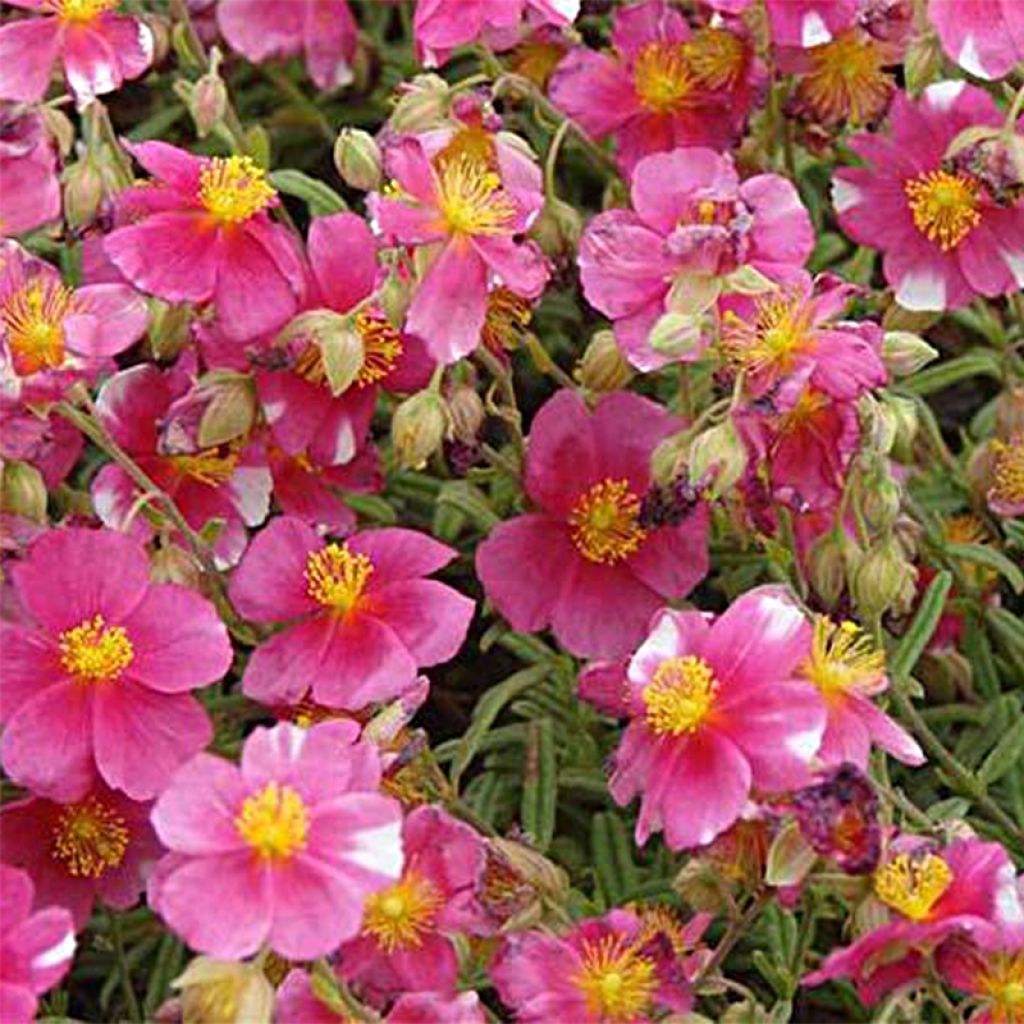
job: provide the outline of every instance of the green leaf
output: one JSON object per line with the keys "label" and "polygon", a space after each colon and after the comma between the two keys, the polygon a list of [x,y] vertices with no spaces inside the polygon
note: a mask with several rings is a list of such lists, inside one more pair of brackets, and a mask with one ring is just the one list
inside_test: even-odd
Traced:
{"label": "green leaf", "polygon": [[524,829],[533,839],[537,849],[546,851],[554,835],[558,788],[557,766],[553,727],[550,717],[529,722],[527,729],[527,739],[521,808],[521,822]]}
{"label": "green leaf", "polygon": [[948,557],[960,559],[992,569],[1004,577],[1016,593],[1024,592],[1024,573],[1015,563],[993,547],[981,544],[945,544],[944,551]]}
{"label": "green leaf", "polygon": [[955,358],[947,360],[920,371],[911,377],[901,382],[901,388],[918,395],[928,395],[946,388],[962,380],[976,376],[989,376],[998,379],[1001,375],[999,356],[990,350],[978,349]]}
{"label": "green leaf", "polygon": [[437,496],[438,511],[443,507],[455,508],[486,533],[501,521],[481,490],[473,484],[466,481],[451,481],[443,484]]}
{"label": "green leaf", "polygon": [[985,758],[978,771],[978,778],[986,785],[996,782],[1015,766],[1024,751],[1024,717],[1019,717]]}
{"label": "green leaf", "polygon": [[952,581],[952,575],[947,571],[941,571],[933,580],[921,601],[916,615],[909,628],[902,638],[889,665],[890,674],[893,679],[901,680],[909,676],[938,625]]}
{"label": "green leaf", "polygon": [[1016,615],[1002,608],[989,608],[985,613],[986,621],[1000,648],[1012,663],[1018,674],[1024,677],[1024,622]]}
{"label": "green leaf", "polygon": [[292,169],[285,169],[272,172],[269,176],[270,183],[281,192],[298,198],[306,202],[312,216],[322,216],[345,211],[348,207],[342,197],[326,184],[300,171]]}

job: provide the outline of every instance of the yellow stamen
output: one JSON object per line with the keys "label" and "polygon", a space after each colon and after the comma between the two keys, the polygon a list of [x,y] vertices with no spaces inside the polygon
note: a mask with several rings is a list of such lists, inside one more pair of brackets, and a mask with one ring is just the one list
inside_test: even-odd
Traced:
{"label": "yellow stamen", "polygon": [[47,278],[38,277],[10,295],[0,308],[0,322],[3,326],[15,373],[24,377],[44,369],[54,369],[63,365],[65,354],[64,319],[77,309],[73,291]]}
{"label": "yellow stamen", "polygon": [[815,115],[827,124],[845,120],[861,126],[879,116],[884,110],[895,83],[883,70],[883,58],[878,46],[871,38],[855,30],[850,30],[839,35],[831,41],[808,51],[811,70],[800,83],[799,94],[808,104]]}
{"label": "yellow stamen", "polygon": [[780,435],[788,435],[809,427],[813,429],[814,421],[822,411],[828,409],[831,404],[827,396],[821,392],[808,387],[803,389],[795,403],[778,419],[777,430]]}
{"label": "yellow stamen", "polygon": [[117,7],[119,0],[54,0],[56,12],[63,22],[70,23],[84,24],[92,21],[100,15]]}
{"label": "yellow stamen", "polygon": [[365,904],[363,930],[376,940],[379,947],[391,954],[397,949],[404,950],[421,947],[424,934],[432,930],[438,912],[443,904],[443,896],[432,882],[414,869],[407,869],[398,883],[381,892],[368,897]]}
{"label": "yellow stamen", "polygon": [[246,798],[234,823],[237,831],[262,861],[287,861],[305,847],[309,823],[309,815],[301,796],[291,787],[270,781],[262,790]]}
{"label": "yellow stamen", "polygon": [[815,620],[810,654],[801,667],[802,674],[819,688],[825,697],[839,696],[852,690],[872,693],[879,689],[885,674],[885,656],[862,631],[858,625],[848,620],[837,625],[825,616],[818,616]]}
{"label": "yellow stamen", "polygon": [[627,480],[606,479],[594,485],[577,500],[568,518],[572,540],[581,554],[589,560],[597,563],[612,564],[628,557],[637,551],[646,537],[646,531],[638,524],[641,502],[630,488]]}
{"label": "yellow stamen", "polygon": [[753,323],[748,323],[730,310],[723,316],[722,343],[728,358],[740,368],[754,373],[770,369],[783,374],[791,372],[797,355],[814,347],[810,312],[802,297],[784,291],[759,298],[756,303]]}
{"label": "yellow stamen", "polygon": [[711,666],[699,656],[688,655],[668,658],[659,665],[652,680],[641,693],[646,712],[646,722],[653,732],[659,735],[679,736],[696,731],[712,710],[718,685]]}
{"label": "yellow stamen", "polygon": [[496,147],[493,136],[477,123],[460,128],[451,138],[445,147],[436,154],[432,162],[439,173],[446,165],[465,159],[481,168],[496,172],[498,168]]}
{"label": "yellow stamen", "polygon": [[83,801],[67,805],[60,813],[53,828],[52,856],[63,863],[68,873],[75,877],[99,878],[108,870],[118,867],[123,860],[130,838],[124,818],[111,807],[92,796]]}
{"label": "yellow stamen", "polygon": [[1015,438],[1010,444],[995,439],[991,443],[991,450],[994,456],[992,472],[992,496],[999,500],[1008,504],[1024,503],[1024,438]]}
{"label": "yellow stamen", "polygon": [[265,171],[256,165],[250,157],[231,156],[226,158],[212,157],[199,174],[199,199],[217,223],[223,225],[241,224],[264,210],[276,196],[275,190],[267,183]]}
{"label": "yellow stamen", "polygon": [[979,977],[979,992],[991,1001],[988,1007],[991,1024],[1024,1024],[1024,953],[994,953]]}
{"label": "yellow stamen", "polygon": [[59,639],[62,667],[79,682],[92,684],[116,681],[133,660],[134,656],[133,646],[124,628],[119,626],[107,626],[102,615],[97,616],[61,633]]}
{"label": "yellow stamen", "polygon": [[639,54],[633,67],[634,87],[641,105],[653,113],[666,114],[677,112],[688,102],[697,83],[693,72],[687,60],[687,53],[685,45],[653,42],[647,45]]}
{"label": "yellow stamen", "polygon": [[981,184],[966,172],[950,173],[941,169],[923,173],[903,183],[915,226],[928,240],[937,242],[944,252],[957,247],[981,221],[980,203]]}
{"label": "yellow stamen", "polygon": [[583,995],[589,1013],[601,1021],[630,1022],[646,1014],[658,984],[653,960],[640,954],[620,936],[608,935],[594,942],[587,942],[583,945],[581,970],[571,978],[573,983]]}
{"label": "yellow stamen", "polygon": [[885,904],[914,921],[922,921],[928,918],[937,903],[952,884],[953,874],[947,863],[939,856],[929,853],[922,856],[902,853],[874,872],[874,893]]}
{"label": "yellow stamen", "polygon": [[211,486],[223,485],[235,472],[238,462],[238,453],[228,450],[225,454],[218,448],[209,448],[192,455],[178,455],[168,457],[168,461],[176,473]]}
{"label": "yellow stamen", "polygon": [[442,217],[438,228],[459,237],[511,235],[516,209],[509,196],[503,191],[499,175],[475,158],[465,153],[460,153],[457,157],[444,162],[437,168],[438,186],[438,206]]}
{"label": "yellow stamen", "polygon": [[720,90],[734,87],[742,76],[748,61],[748,48],[742,38],[729,30],[714,28],[704,28],[695,33],[691,40],[685,45],[684,50],[688,65],[701,85],[710,90]]}
{"label": "yellow stamen", "polygon": [[356,328],[363,343],[364,356],[362,365],[356,377],[355,384],[359,387],[364,387],[382,380],[390,374],[403,351],[403,345],[399,333],[387,318],[379,314],[360,312],[356,318]]}
{"label": "yellow stamen", "polygon": [[373,571],[373,565],[368,555],[352,553],[345,544],[329,543],[319,551],[311,553],[308,557],[305,572],[308,595],[323,605],[343,614],[351,611],[362,597],[365,587]]}
{"label": "yellow stamen", "polygon": [[506,350],[515,349],[530,323],[532,315],[531,303],[503,285],[489,292],[484,326],[481,331],[481,339],[484,345],[496,353]]}

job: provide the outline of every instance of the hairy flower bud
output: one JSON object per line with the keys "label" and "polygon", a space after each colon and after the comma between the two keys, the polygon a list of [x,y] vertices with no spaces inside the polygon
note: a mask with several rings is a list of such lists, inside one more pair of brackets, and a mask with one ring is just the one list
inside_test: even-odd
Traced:
{"label": "hairy flower bud", "polygon": [[938,357],[938,351],[916,333],[902,331],[888,331],[884,334],[882,346],[882,358],[887,369],[894,377],[904,377],[913,374]]}
{"label": "hairy flower bud", "polygon": [[851,579],[851,595],[859,612],[867,619],[874,619],[889,611],[900,613],[909,610],[915,597],[917,570],[909,561],[902,547],[893,535],[889,535],[868,551],[860,561]]}
{"label": "hairy flower bud", "polygon": [[0,511],[25,518],[42,524],[46,523],[47,491],[45,483],[39,470],[28,463],[17,461],[4,462],[0,476]]}
{"label": "hairy flower bud", "polygon": [[68,166],[62,175],[65,219],[72,227],[81,227],[91,223],[95,220],[105,193],[103,174],[95,159],[88,155]]}
{"label": "hairy flower bud", "polygon": [[397,461],[402,468],[420,469],[425,465],[430,456],[440,448],[450,429],[448,412],[443,401],[435,391],[425,389],[403,401],[394,412],[391,427],[391,437]]}
{"label": "hairy flower bud", "polygon": [[227,110],[228,102],[227,87],[216,70],[211,70],[202,76],[196,83],[189,101],[189,109],[196,127],[197,136],[204,139],[223,118]]}
{"label": "hairy flower bud", "polygon": [[449,84],[439,75],[427,73],[414,76],[412,81],[401,86],[399,97],[387,125],[396,133],[419,134],[437,126],[446,117],[450,101]]}
{"label": "hairy flower bud", "polygon": [[624,387],[633,376],[633,371],[620,349],[611,330],[599,330],[592,336],[575,371],[575,376],[585,388],[593,392],[602,393],[617,390]]}
{"label": "hairy flower bud", "polygon": [[531,230],[532,237],[536,239],[545,255],[551,260],[561,264],[571,262],[577,250],[582,232],[582,219],[576,208],[556,197],[548,197]]}
{"label": "hairy flower bud", "polygon": [[719,498],[734,486],[744,474],[747,464],[747,451],[730,417],[698,435],[690,444],[688,459],[689,478],[699,487],[705,485],[711,498]]}
{"label": "hairy flower bud", "polygon": [[365,346],[353,315],[343,315],[328,309],[315,309],[300,314],[291,321],[278,336],[278,343],[285,344],[302,338],[319,349],[328,386],[332,394],[336,396],[346,391],[357,378],[365,360]]}
{"label": "hairy flower bud", "polygon": [[467,384],[463,384],[456,387],[448,398],[448,408],[451,424],[451,430],[454,438],[466,444],[471,444],[476,441],[486,418],[486,412],[482,401],[475,389]]}
{"label": "hairy flower bud", "polygon": [[169,304],[155,298],[149,298],[148,303],[150,310],[150,325],[148,335],[150,348],[154,357],[159,360],[168,360],[174,357],[191,342],[189,323],[192,312],[187,304]]}
{"label": "hairy flower bud", "polygon": [[380,149],[373,137],[364,130],[347,127],[341,130],[335,143],[333,153],[334,164],[341,178],[351,187],[363,191],[379,189],[382,183],[382,158]]}
{"label": "hairy flower bud", "polygon": [[189,963],[185,971],[172,982],[172,987],[181,991],[181,1005],[184,1024],[209,1024],[215,1020],[219,1024],[271,1024],[275,991],[261,969],[250,963],[221,960],[199,955]]}

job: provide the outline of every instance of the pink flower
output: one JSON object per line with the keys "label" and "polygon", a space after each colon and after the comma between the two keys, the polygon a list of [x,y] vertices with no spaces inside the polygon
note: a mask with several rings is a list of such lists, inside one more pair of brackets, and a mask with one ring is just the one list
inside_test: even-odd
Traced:
{"label": "pink flower", "polygon": [[230,46],[252,61],[261,62],[273,57],[287,57],[303,52],[307,71],[319,89],[328,90],[349,84],[353,76],[351,65],[358,44],[358,29],[346,0],[219,0],[216,13],[218,27]]}
{"label": "pink flower", "polygon": [[725,28],[706,29],[693,36],[682,13],[661,0],[646,0],[617,8],[613,21],[612,38],[614,56],[578,46],[563,59],[551,78],[549,90],[552,101],[596,139],[615,136],[619,161],[628,176],[644,156],[685,146],[708,146],[719,151],[729,148],[739,134],[751,104],[755,73],[750,43]]}
{"label": "pink flower", "polygon": [[86,927],[97,900],[120,911],[136,906],[145,888],[144,874],[163,851],[149,822],[150,804],[136,802],[98,783],[84,797],[69,803],[58,803],[37,797],[6,804],[0,811],[4,861],[26,870],[32,878],[39,902],[59,904],[71,913],[76,931]]}
{"label": "pink flower", "polygon": [[810,780],[809,767],[825,729],[825,710],[816,688],[797,679],[797,670],[808,651],[811,627],[787,590],[769,585],[746,592],[710,625],[702,613],[664,610],[654,619],[649,635],[631,659],[627,673],[632,718],[616,754],[609,790],[620,806],[642,796],[635,841],[643,845],[651,833],[663,828],[669,848],[679,849],[708,844],[738,819],[754,788],[776,793],[806,785]]}
{"label": "pink flower", "polygon": [[475,604],[448,586],[424,577],[444,567],[457,552],[416,531],[395,528],[359,531],[342,543],[325,543],[308,525],[293,517],[283,516],[272,521],[252,542],[230,582],[230,597],[239,614],[257,623],[291,623],[252,653],[242,682],[245,694],[266,704],[294,704],[310,691],[315,702],[354,711],[401,694],[415,680],[418,667],[436,665],[454,656],[464,640]]}
{"label": "pink flower", "polygon": [[[220,565],[231,565],[238,561],[247,543],[246,526],[257,526],[267,517],[272,479],[258,446],[234,443],[188,453],[163,452],[158,430],[175,398],[186,392],[189,382],[187,374],[179,370],[164,372],[148,362],[116,374],[104,383],[96,400],[100,420],[112,437],[173,500],[190,526],[199,531],[211,518],[225,521],[213,550]],[[97,514],[106,526],[132,534],[139,541],[149,541],[154,529],[138,506],[142,493],[136,483],[115,463],[107,463],[93,479],[90,491]]]}
{"label": "pink flower", "polygon": [[[860,0],[764,0],[771,30],[772,42],[779,47],[800,47],[807,48],[828,43],[841,31],[851,26],[854,22]],[[715,10],[728,14],[738,14],[747,9],[755,0],[704,0]]]}
{"label": "pink flower", "polygon": [[944,50],[948,57],[972,75],[984,79],[996,79],[1005,76],[1024,59],[1024,7],[1016,0],[928,0],[928,18],[937,31]]}
{"label": "pink flower", "polygon": [[33,110],[25,111],[17,105],[0,101],[0,178],[4,186],[0,194],[0,236],[22,234],[58,218],[61,212],[61,195],[57,172],[57,156],[41,115]]}
{"label": "pink flower", "polygon": [[150,314],[144,299],[127,285],[95,284],[73,289],[64,285],[58,270],[34,257],[13,240],[0,239],[0,341],[2,348],[0,375],[8,384],[8,392],[27,402],[60,398],[64,390],[77,379],[92,381],[101,369],[111,365],[111,357],[133,345],[146,331]]}
{"label": "pink flower", "polygon": [[117,90],[125,81],[141,76],[152,63],[154,43],[152,32],[143,19],[114,13],[119,0],[6,0],[13,5],[50,16],[18,20],[0,27],[0,98],[31,102],[41,101],[47,90],[54,64],[62,60],[65,78],[81,107],[97,96]]}
{"label": "pink flower", "polygon": [[524,489],[537,511],[499,524],[477,551],[476,569],[489,599],[517,631],[537,631],[550,626],[559,642],[569,651],[581,657],[617,658],[640,643],[651,615],[667,601],[684,597],[707,572],[707,510],[702,504],[677,524],[647,526],[641,512],[650,483],[650,457],[656,445],[682,425],[658,405],[624,391],[603,397],[591,415],[576,392],[560,391],[543,406],[532,423]]}
{"label": "pink flower", "polygon": [[364,898],[393,882],[402,872],[399,804],[377,792],[381,770],[374,746],[357,740],[358,725],[335,720],[306,730],[288,723],[254,730],[245,741],[240,766],[207,754],[198,755],[177,773],[152,810],[154,828],[171,853],[161,861],[149,882],[149,904],[192,948],[220,958],[238,959],[256,952],[264,942],[286,959],[309,960],[329,954],[359,930]]}
{"label": "pink flower", "polygon": [[969,936],[958,935],[943,943],[935,955],[936,970],[945,983],[975,998],[976,1005],[967,1020],[974,1024],[1014,1024],[1020,1017],[1021,993],[1024,988],[1024,936],[1019,928],[1011,928],[987,926],[975,928]]}
{"label": "pink flower", "polygon": [[451,936],[468,931],[479,935],[489,930],[483,909],[478,905],[475,895],[484,873],[485,845],[476,832],[435,806],[416,807],[405,819],[402,832],[405,866],[399,882],[370,896],[366,901],[361,935],[341,947],[338,971],[362,996],[378,1006],[406,992],[426,991],[453,998],[460,966]]}
{"label": "pink flower", "polygon": [[28,462],[39,470],[48,489],[56,488],[69,474],[80,456],[84,442],[78,430],[56,412],[42,418],[37,410],[31,410],[25,404],[0,394],[0,459]]}
{"label": "pink flower", "polygon": [[803,984],[814,986],[838,978],[851,978],[863,1003],[870,1007],[895,988],[922,975],[928,954],[954,934],[975,932],[993,924],[1019,926],[1024,919],[1017,891],[1013,864],[1000,844],[972,839],[959,840],[943,849],[933,849],[916,838],[908,842],[896,841],[888,858],[874,873],[874,894],[881,907],[888,910],[890,919],[849,946],[830,953],[820,969],[804,977]]}
{"label": "pink flower", "polygon": [[444,149],[431,159],[422,141],[404,136],[388,147],[385,156],[387,170],[399,191],[395,194],[373,194],[369,205],[380,230],[388,238],[405,245],[433,247],[436,256],[418,284],[408,310],[405,330],[422,338],[435,362],[447,364],[462,358],[477,346],[486,315],[488,293],[500,284],[521,297],[531,299],[539,296],[548,280],[548,266],[536,242],[515,240],[531,226],[544,201],[535,167],[529,189],[504,161],[500,149],[461,144]]}
{"label": "pink flower", "polygon": [[280,1024],[344,1024],[347,1020],[347,1014],[337,1012],[317,997],[313,990],[309,973],[299,968],[292,968],[277,990],[274,1006],[274,1020]]}
{"label": "pink flower", "polygon": [[[732,158],[704,148],[684,148],[643,158],[634,168],[631,189],[634,210],[612,210],[599,214],[589,224],[580,246],[579,267],[586,300],[614,321],[616,338],[632,363],[642,370],[656,369],[674,358],[650,348],[649,332],[668,309],[668,300],[674,281],[681,276],[720,277],[748,264],[770,276],[777,267],[800,268],[815,245],[812,225],[793,185],[779,175],[761,174],[740,183]],[[696,347],[686,358],[695,359],[700,353]]]}
{"label": "pink flower", "polygon": [[105,253],[118,269],[137,288],[171,302],[214,303],[225,333],[241,341],[280,327],[294,314],[303,285],[302,261],[296,243],[288,230],[272,221],[267,211],[278,203],[277,195],[266,179],[266,173],[247,157],[199,157],[159,141],[129,145],[130,152],[156,180],[120,193],[116,201],[120,226],[104,239]]}
{"label": "pink flower", "polygon": [[838,169],[833,184],[833,200],[842,229],[856,242],[883,251],[885,280],[894,288],[897,301],[910,310],[940,310],[962,307],[976,295],[994,297],[1024,286],[1024,204],[998,200],[980,176],[947,162],[947,147],[962,130],[972,125],[1001,125],[1003,118],[988,93],[959,81],[944,81],[929,86],[916,104],[899,92],[891,109],[889,137],[867,133],[850,139],[850,145],[867,166]]}
{"label": "pink flower", "polygon": [[419,992],[400,995],[385,1019],[388,1024],[485,1024],[487,1018],[477,993],[473,991],[466,991],[450,997],[431,992]]}
{"label": "pink flower", "polygon": [[30,877],[22,871],[0,864],[0,903],[4,911],[0,924],[0,1018],[7,1024],[30,1024],[35,1019],[38,995],[55,986],[68,970],[75,950],[74,929],[68,912],[61,907],[49,906],[33,912],[34,890]]}
{"label": "pink flower", "polygon": [[577,695],[580,699],[588,703],[600,713],[615,718],[624,718],[629,716],[629,694],[626,676],[629,658],[622,658],[611,661],[596,661],[588,663],[581,671],[578,678]]}
{"label": "pink flower", "polygon": [[149,562],[142,545],[113,531],[69,528],[49,531],[33,543],[26,559],[11,570],[16,595],[28,618],[23,623],[0,622],[5,651],[0,690],[4,728],[0,756],[10,777],[36,794],[67,802],[82,798],[93,785],[96,770],[107,784],[135,799],[148,799],[160,791],[176,768],[210,741],[213,729],[200,703],[187,691],[219,680],[231,665],[232,651],[225,628],[208,600],[189,590],[172,584],[150,585]]}

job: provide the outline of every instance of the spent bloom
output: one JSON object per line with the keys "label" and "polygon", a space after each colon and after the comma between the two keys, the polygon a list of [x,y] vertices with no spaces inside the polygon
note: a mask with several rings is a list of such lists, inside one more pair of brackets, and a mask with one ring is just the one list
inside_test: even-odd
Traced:
{"label": "spent bloom", "polygon": [[0,194],[0,236],[17,235],[31,230],[59,217],[61,210],[61,191],[56,171],[57,156],[42,116],[36,111],[26,110],[19,105],[0,100],[0,178],[4,186]]}
{"label": "spent bloom", "polygon": [[158,865],[149,881],[149,903],[190,946],[213,956],[236,959],[255,953],[264,943],[289,960],[307,960],[329,954],[359,930],[364,898],[398,879],[402,866],[400,805],[379,793],[380,763],[374,746],[357,740],[359,727],[352,721],[331,721],[306,729],[287,723],[255,730],[246,740],[239,765],[201,753],[179,771],[157,801],[152,816],[155,831],[171,852]]}
{"label": "spent bloom", "polygon": [[1,623],[5,652],[0,691],[4,729],[0,753],[7,775],[36,794],[63,801],[80,799],[90,790],[97,772],[107,785],[139,800],[158,794],[176,768],[208,743],[213,729],[202,706],[189,691],[222,678],[233,658],[227,632],[211,603],[193,591],[173,584],[150,584],[146,550],[132,538],[107,530],[67,528],[48,531],[33,543],[25,559],[10,570],[16,597],[25,614],[23,621]]}
{"label": "spent bloom", "polygon": [[802,787],[810,781],[809,767],[825,729],[825,709],[815,688],[797,678],[797,670],[808,649],[811,627],[787,590],[773,585],[747,591],[711,624],[702,613],[663,610],[652,622],[650,633],[632,657],[627,672],[631,720],[616,754],[609,790],[621,806],[639,795],[642,802],[636,828],[636,841],[642,845],[652,833],[662,829],[672,850],[708,844],[740,817],[753,789],[776,792]]}

